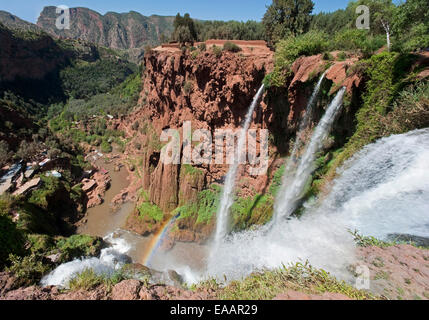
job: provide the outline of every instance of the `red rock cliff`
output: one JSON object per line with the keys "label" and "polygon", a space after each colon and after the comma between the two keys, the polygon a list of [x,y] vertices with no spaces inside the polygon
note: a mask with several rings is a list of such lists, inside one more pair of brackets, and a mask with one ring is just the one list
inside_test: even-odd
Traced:
{"label": "red rock cliff", "polygon": [[[189,52],[183,53],[179,50],[161,50],[146,53],[144,62],[145,68],[143,88],[139,103],[140,107],[130,116],[117,124],[118,128],[125,130],[133,141],[128,145],[126,153],[135,156],[139,164],[138,169],[140,186],[147,191],[148,200],[159,207],[166,213],[170,213],[179,206],[191,201],[196,201],[198,193],[214,183],[221,183],[229,166],[209,165],[199,165],[197,173],[190,174],[183,165],[165,165],[159,161],[161,146],[159,140],[162,129],[181,129],[185,121],[191,121],[193,130],[205,128],[213,132],[220,128],[238,128],[242,122],[250,104],[265,76],[273,67],[273,54],[268,50],[252,54],[250,50],[237,53],[223,52],[219,58],[211,51],[194,54]],[[327,86],[333,91],[341,85],[346,85],[351,96],[360,84],[360,80],[354,75],[348,76],[346,71],[355,60],[334,63],[325,61],[319,56],[299,58],[292,67],[293,75],[284,88],[270,88],[266,93],[261,104],[254,113],[251,128],[268,129],[274,138],[270,140],[271,167],[275,170],[282,162],[276,161],[275,154],[287,154],[289,139],[293,137],[312,91],[314,83],[329,64],[333,64],[327,75]],[[238,183],[241,195],[245,196],[264,192],[269,184],[271,176],[252,177],[242,168],[243,178]],[[327,102],[322,99],[317,106],[321,115]],[[198,240],[198,235],[193,234],[188,237],[191,241]]]}

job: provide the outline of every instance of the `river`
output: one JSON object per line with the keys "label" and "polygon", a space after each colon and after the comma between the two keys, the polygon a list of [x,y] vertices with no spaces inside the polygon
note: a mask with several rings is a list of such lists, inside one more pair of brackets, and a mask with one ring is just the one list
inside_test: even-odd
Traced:
{"label": "river", "polygon": [[[108,171],[111,178],[111,187],[106,191],[103,204],[92,208],[88,209],[86,218],[87,222],[79,227],[77,231],[78,234],[85,234],[93,236],[106,237],[113,234],[115,238],[120,238],[126,241],[130,248],[127,254],[134,262],[143,264],[144,257],[148,254],[148,250],[153,250],[150,246],[152,242],[153,236],[144,237],[132,232],[125,230],[127,218],[135,208],[135,203],[127,202],[121,205],[116,211],[112,210],[111,203],[114,197],[129,185],[128,176],[128,172],[123,166],[119,172],[114,171],[115,161],[109,162],[103,157],[95,161],[95,165]],[[172,269],[188,275],[188,280],[192,281],[190,274],[198,274],[204,270],[206,265],[206,258],[207,250],[206,246],[193,243],[177,243],[172,250],[165,252],[161,249],[157,250],[152,259],[150,267],[160,271],[166,271]]]}

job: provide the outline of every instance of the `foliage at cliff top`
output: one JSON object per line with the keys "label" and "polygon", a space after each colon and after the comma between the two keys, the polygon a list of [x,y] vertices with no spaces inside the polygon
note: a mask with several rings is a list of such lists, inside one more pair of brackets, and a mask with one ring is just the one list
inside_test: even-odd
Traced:
{"label": "foliage at cliff top", "polygon": [[197,34],[195,26],[194,21],[187,12],[183,17],[178,12],[174,21],[174,31],[172,35],[172,40],[178,42],[182,45],[184,45],[187,43],[194,43],[197,39]]}
{"label": "foliage at cliff top", "polygon": [[409,0],[401,2],[396,6],[391,0],[359,0],[350,2],[345,10],[340,10],[330,13],[321,13],[314,15],[311,23],[310,30],[322,31],[330,34],[334,34],[345,29],[356,29],[355,23],[357,18],[356,9],[359,5],[365,5],[369,7],[371,16],[370,23],[370,31],[373,36],[380,35],[384,36],[384,44],[386,44],[386,30],[382,23],[389,24],[394,50],[407,52],[429,46],[429,3],[425,0]]}
{"label": "foliage at cliff top", "polygon": [[[294,60],[301,56],[307,56],[337,50],[348,51],[360,55],[364,58],[369,58],[379,49],[391,42],[391,51],[404,53],[429,47],[429,19],[428,15],[429,7],[427,1],[415,0],[409,0],[397,6],[393,4],[391,0],[367,0],[351,1],[346,9],[327,14],[323,13],[310,17],[310,12],[300,13],[295,9],[295,14],[305,15],[311,22],[311,26],[307,28],[306,19],[302,18],[301,27],[297,28],[294,24],[299,20],[282,20],[289,15],[294,5],[298,5],[302,1],[280,1],[273,1],[273,5],[267,10],[267,17],[274,16],[273,21],[266,22],[267,35],[276,46],[275,65],[274,72],[267,77],[266,84],[281,87],[285,85],[290,72],[290,67]],[[370,30],[360,30],[356,28],[355,23],[357,18],[356,9],[360,5],[366,5],[370,8],[371,18]]]}
{"label": "foliage at cliff top", "polygon": [[265,32],[262,23],[254,21],[241,22],[235,21],[201,21],[195,20],[195,26],[197,34],[197,40],[203,42],[210,39],[218,39],[241,40],[265,40]]}
{"label": "foliage at cliff top", "polygon": [[289,36],[297,36],[307,32],[309,28],[311,20],[311,14],[315,4],[310,0],[273,0],[272,4],[268,7],[263,19],[266,35],[271,44],[273,44]]}

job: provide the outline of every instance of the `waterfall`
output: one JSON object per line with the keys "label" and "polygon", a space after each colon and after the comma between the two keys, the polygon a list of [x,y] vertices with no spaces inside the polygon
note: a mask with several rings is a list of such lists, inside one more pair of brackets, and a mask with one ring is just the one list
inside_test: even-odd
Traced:
{"label": "waterfall", "polygon": [[228,217],[229,211],[234,199],[234,190],[237,173],[240,162],[241,156],[246,149],[247,133],[252,120],[253,113],[264,90],[264,85],[262,85],[254,97],[246,116],[239,135],[237,147],[234,158],[234,161],[230,168],[226,177],[219,207],[217,214],[217,220],[215,236],[214,240],[216,245],[228,234]]}
{"label": "waterfall", "polygon": [[376,237],[386,241],[393,234],[411,235],[429,238],[429,156],[429,128],[382,139],[364,148],[338,170],[339,176],[334,180],[331,192],[321,203],[305,204],[306,209],[301,218],[291,217],[287,219],[281,219],[269,230],[262,229],[246,231],[232,235],[228,242],[223,242],[217,253],[216,263],[209,264],[207,274],[222,280],[225,274],[228,280],[240,279],[258,270],[269,268],[276,268],[292,263],[309,261],[315,268],[322,268],[342,279],[349,279],[348,265],[356,263],[355,244],[348,230],[357,230],[363,235]]}
{"label": "waterfall", "polygon": [[339,216],[347,217],[347,226],[353,230],[358,230],[362,235],[373,236],[382,240],[388,240],[390,235],[410,235],[429,238],[429,128],[428,128],[382,139],[375,143],[368,146],[358,153],[339,171],[340,175],[336,180],[329,195],[317,209],[318,212],[335,212]]}
{"label": "waterfall", "polygon": [[[309,100],[306,108],[305,113],[300,123],[299,129],[297,133],[293,149],[290,157],[286,165],[285,169],[285,173],[282,180],[282,186],[280,190],[280,194],[285,194],[285,187],[287,186],[287,182],[293,169],[296,165],[298,160],[298,153],[303,146],[304,141],[302,137],[304,132],[307,128],[312,116],[313,112],[313,108],[320,91],[321,85],[326,75],[327,71],[325,71],[321,76],[313,91],[312,95]],[[279,198],[276,199],[275,207],[278,207]],[[268,227],[271,228],[273,220]]]}
{"label": "waterfall", "polygon": [[130,244],[125,240],[119,237],[114,233],[107,235],[104,239],[110,246],[101,250],[100,257],[85,258],[77,259],[73,261],[62,264],[50,273],[42,278],[40,285],[43,286],[58,286],[67,288],[70,280],[87,269],[91,269],[98,275],[107,277],[112,275],[124,265],[130,261],[126,254],[131,250]]}
{"label": "waterfall", "polygon": [[303,141],[301,135],[306,128],[307,128],[308,124],[311,119],[313,111],[313,107],[318,96],[320,91],[321,85],[326,75],[327,71],[325,71],[321,76],[318,81],[309,100],[307,105],[305,114],[303,118],[300,123],[299,129],[294,146],[294,148],[292,152],[292,157],[295,158],[297,153],[302,145]]}
{"label": "waterfall", "polygon": [[[317,126],[305,151],[298,163],[296,171],[291,178],[290,173],[292,160],[289,162],[284,175],[281,189],[277,197],[274,210],[274,224],[281,218],[289,217],[296,209],[306,185],[314,169],[314,164],[317,154],[321,150],[324,141],[328,136],[331,130],[334,121],[342,105],[343,98],[346,90],[343,86],[339,91],[327,109],[324,115]],[[294,149],[291,157],[295,157],[298,149]],[[297,138],[298,142],[296,144],[302,145],[300,138]],[[300,146],[295,146],[299,149]]]}

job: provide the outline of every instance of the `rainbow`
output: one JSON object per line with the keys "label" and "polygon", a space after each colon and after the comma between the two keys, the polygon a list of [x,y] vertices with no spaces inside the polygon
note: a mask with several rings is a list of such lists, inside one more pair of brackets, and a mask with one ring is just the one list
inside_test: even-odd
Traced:
{"label": "rainbow", "polygon": [[151,261],[153,257],[161,245],[166,236],[168,232],[169,227],[175,222],[178,217],[178,215],[177,215],[170,218],[163,222],[163,223],[158,231],[150,241],[146,249],[146,251],[142,259],[142,264],[146,266],[150,266]]}

